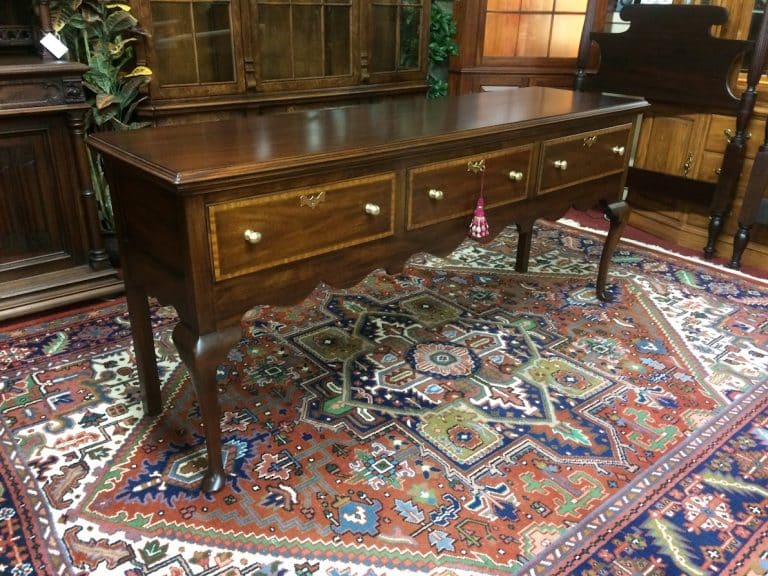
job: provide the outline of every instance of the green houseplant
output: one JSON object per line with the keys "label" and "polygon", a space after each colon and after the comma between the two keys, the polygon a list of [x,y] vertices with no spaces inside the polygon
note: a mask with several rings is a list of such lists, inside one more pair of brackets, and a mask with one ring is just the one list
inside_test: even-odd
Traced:
{"label": "green houseplant", "polygon": [[450,9],[441,6],[439,2],[433,2],[431,9],[430,22],[430,33],[428,45],[428,87],[427,98],[438,98],[446,95],[448,90],[447,74],[448,57],[458,54],[458,45],[454,39],[457,33],[457,27]]}
{"label": "green houseplant", "polygon": [[[130,12],[131,7],[126,4],[101,0],[51,0],[51,17],[54,30],[69,49],[71,58],[88,65],[89,69],[83,79],[88,101],[91,106],[87,124],[88,131],[125,130],[140,128],[149,124],[133,120],[136,107],[146,98],[141,88],[150,82],[152,72],[149,68],[135,65],[133,45],[146,32]],[[102,168],[100,158],[89,151],[89,161],[93,188],[99,208],[102,232],[114,233],[114,220],[109,192]]]}

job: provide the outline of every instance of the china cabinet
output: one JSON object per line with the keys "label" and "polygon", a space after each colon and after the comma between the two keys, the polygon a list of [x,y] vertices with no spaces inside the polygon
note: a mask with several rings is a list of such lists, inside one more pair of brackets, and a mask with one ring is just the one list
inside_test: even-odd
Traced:
{"label": "china cabinet", "polygon": [[151,34],[138,49],[139,64],[149,66],[154,72],[148,101],[142,107],[140,114],[158,124],[205,120],[306,107],[343,104],[395,95],[424,92],[426,88],[426,54],[429,25],[430,0],[131,0],[137,18]]}
{"label": "china cabinet", "polygon": [[84,120],[87,109],[81,81],[86,66],[56,59],[40,47],[39,39],[48,29],[47,2],[40,2],[35,13],[29,0],[14,0],[0,5],[0,321],[83,300],[122,291],[122,284],[115,269],[110,266],[100,234],[95,198],[90,186],[84,140]]}

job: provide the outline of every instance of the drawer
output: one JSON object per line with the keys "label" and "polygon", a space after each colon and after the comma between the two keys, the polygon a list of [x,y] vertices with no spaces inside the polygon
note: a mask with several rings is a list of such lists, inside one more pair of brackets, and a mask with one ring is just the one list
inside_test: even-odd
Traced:
{"label": "drawer", "polygon": [[392,235],[394,229],[395,173],[388,173],[269,195],[208,205],[208,220],[210,232],[210,245],[215,281],[223,280]]}
{"label": "drawer", "polygon": [[542,194],[584,181],[622,172],[627,164],[630,148],[631,124],[619,126],[543,142],[540,194]]}
{"label": "drawer", "polygon": [[[0,85],[0,110],[14,108],[63,105],[66,101],[62,81],[46,79],[41,80],[3,81]],[[78,85],[72,94],[67,94],[69,101],[76,102],[83,101],[82,90]]]}
{"label": "drawer", "polygon": [[420,228],[434,223],[468,215],[473,212],[480,191],[481,174],[470,170],[470,163],[484,161],[485,168],[482,175],[484,196],[488,208],[517,201],[526,198],[532,170],[532,146],[524,146],[427,164],[412,168],[408,173],[408,215],[407,224],[409,229]]}
{"label": "drawer", "polygon": [[[705,149],[712,152],[723,154],[727,146],[729,137],[736,132],[736,116],[713,115],[710,122],[705,143]],[[763,142],[765,123],[764,119],[753,118],[750,122],[747,129],[746,154],[747,158],[754,158],[757,152],[759,147]]]}

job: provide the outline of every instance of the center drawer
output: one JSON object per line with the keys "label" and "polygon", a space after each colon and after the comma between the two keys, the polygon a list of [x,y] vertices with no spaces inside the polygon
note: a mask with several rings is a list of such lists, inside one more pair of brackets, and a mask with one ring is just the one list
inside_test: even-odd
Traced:
{"label": "center drawer", "polygon": [[473,171],[469,164],[483,162],[483,188],[486,208],[525,199],[531,178],[532,162],[532,146],[523,146],[422,165],[408,170],[408,228],[413,229],[473,213],[480,190],[481,176],[480,171]]}
{"label": "center drawer", "polygon": [[282,193],[208,205],[208,220],[210,231],[210,245],[215,281],[223,280],[392,235],[394,231],[395,174],[389,173],[344,181],[321,186],[298,189]]}
{"label": "center drawer", "polygon": [[628,160],[631,144],[630,139],[632,124],[627,124],[602,130],[593,131],[543,142],[540,194],[542,194],[581,182],[622,172]]}

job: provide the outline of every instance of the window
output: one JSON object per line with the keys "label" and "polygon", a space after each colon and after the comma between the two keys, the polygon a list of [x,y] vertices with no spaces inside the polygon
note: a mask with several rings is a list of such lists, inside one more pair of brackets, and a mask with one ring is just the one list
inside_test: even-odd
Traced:
{"label": "window", "polygon": [[576,58],[588,0],[488,0],[483,45],[483,53],[485,58]]}

